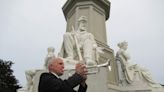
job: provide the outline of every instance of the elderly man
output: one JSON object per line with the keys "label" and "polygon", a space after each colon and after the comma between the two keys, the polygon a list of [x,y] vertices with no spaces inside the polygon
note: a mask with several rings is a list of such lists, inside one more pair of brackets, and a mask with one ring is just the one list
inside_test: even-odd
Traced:
{"label": "elderly man", "polygon": [[62,59],[61,58],[57,58],[53,57],[52,58],[48,64],[48,67],[49,73],[45,73],[41,74],[39,84],[39,89],[38,87],[39,92],[76,92],[73,88],[79,85],[80,85],[78,91],[79,92],[86,92],[87,88],[87,86],[85,82],[85,81],[87,78],[87,71],[86,67],[82,64],[78,63],[77,65],[76,63],[75,73],[76,74],[74,74],[66,80],[62,80],[61,81],[60,76],[63,75],[64,71],[64,63]]}
{"label": "elderly man", "polygon": [[97,45],[97,44],[95,40],[93,35],[91,33],[87,32],[87,20],[86,16],[81,16],[78,21],[78,30],[77,28],[76,32],[72,26],[72,30],[71,32],[67,32],[64,36],[63,40],[64,40],[62,49],[60,53],[58,54],[61,56],[65,58],[69,61],[78,60],[78,61],[81,60],[86,62],[82,62],[88,65],[93,65],[97,64],[96,61],[97,61],[96,52],[95,53]]}

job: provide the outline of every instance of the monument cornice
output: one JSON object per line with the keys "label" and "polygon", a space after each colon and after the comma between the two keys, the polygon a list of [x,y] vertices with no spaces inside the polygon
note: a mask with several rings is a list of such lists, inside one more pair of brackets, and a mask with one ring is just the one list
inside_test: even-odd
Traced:
{"label": "monument cornice", "polygon": [[114,53],[113,49],[110,48],[107,44],[103,43],[102,42],[95,39],[98,45],[101,45],[99,46],[104,47],[104,50]]}
{"label": "monument cornice", "polygon": [[72,8],[75,8],[76,4],[80,2],[87,2],[91,1],[98,5],[100,7],[104,10],[105,10],[105,14],[106,18],[105,16],[106,20],[108,20],[110,13],[109,15],[110,11],[110,2],[107,0],[67,0],[67,1],[62,8],[63,10],[63,12],[65,16],[65,19],[70,10],[72,10]]}

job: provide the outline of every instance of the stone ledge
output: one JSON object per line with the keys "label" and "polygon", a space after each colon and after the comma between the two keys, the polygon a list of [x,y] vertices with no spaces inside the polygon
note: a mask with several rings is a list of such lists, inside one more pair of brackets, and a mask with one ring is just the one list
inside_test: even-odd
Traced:
{"label": "stone ledge", "polygon": [[153,91],[149,88],[143,88],[135,87],[137,88],[133,87],[126,87],[114,85],[108,84],[108,88],[111,89],[122,92],[151,92]]}
{"label": "stone ledge", "polygon": [[21,88],[16,91],[18,92],[27,92],[29,91],[25,88]]}

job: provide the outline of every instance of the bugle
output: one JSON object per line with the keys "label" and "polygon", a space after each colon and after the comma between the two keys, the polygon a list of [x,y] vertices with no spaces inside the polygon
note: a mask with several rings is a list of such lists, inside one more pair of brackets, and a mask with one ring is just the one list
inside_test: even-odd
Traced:
{"label": "bugle", "polygon": [[[109,70],[111,70],[110,67],[110,59],[108,59],[105,63],[97,65],[89,66],[86,65],[86,67],[88,71],[87,75],[88,73],[88,75],[93,74],[95,74],[99,72],[100,71],[100,67],[108,67]],[[75,68],[68,68],[70,69],[66,69],[64,70],[69,72],[69,75],[71,75],[71,72],[75,72]]]}

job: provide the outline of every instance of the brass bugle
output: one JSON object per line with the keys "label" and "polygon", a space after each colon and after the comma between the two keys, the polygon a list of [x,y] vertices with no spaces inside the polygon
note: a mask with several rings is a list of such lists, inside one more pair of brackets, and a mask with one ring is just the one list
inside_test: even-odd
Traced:
{"label": "brass bugle", "polygon": [[[88,71],[88,76],[90,74],[94,74],[98,72],[99,72],[99,68],[102,67],[110,66],[110,59],[108,59],[105,63],[97,65],[90,66],[86,66],[86,67]],[[75,68],[68,68],[70,69],[65,69],[65,71],[75,71]],[[96,69],[96,71],[89,72],[89,69]]]}

